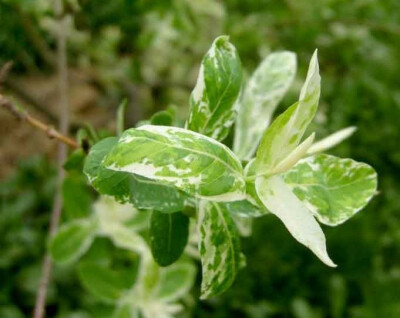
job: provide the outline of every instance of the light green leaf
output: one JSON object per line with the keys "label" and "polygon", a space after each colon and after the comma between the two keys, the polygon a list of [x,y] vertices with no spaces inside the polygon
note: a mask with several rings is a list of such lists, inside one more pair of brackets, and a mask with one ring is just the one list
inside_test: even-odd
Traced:
{"label": "light green leaf", "polygon": [[313,133],[297,146],[292,152],[288,154],[286,158],[279,163],[271,173],[272,174],[280,174],[288,170],[296,164],[302,157],[306,155],[308,149],[309,149],[313,142],[315,137],[315,133]]}
{"label": "light green leaf", "polygon": [[170,302],[175,301],[184,296],[189,292],[194,283],[196,273],[196,269],[194,265],[188,262],[184,263],[176,263],[173,265],[164,269],[161,274],[158,293],[156,297],[159,300],[165,302]]}
{"label": "light green leaf", "polygon": [[240,267],[241,260],[240,245],[240,239],[231,216],[225,206],[218,203],[202,200],[199,205],[198,214],[199,248],[201,257],[202,269],[201,299],[205,299],[223,292],[230,287],[233,282]]}
{"label": "light green leaf", "polygon": [[256,189],[260,198],[266,207],[283,222],[285,226],[294,238],[300,243],[307,247],[323,262],[327,265],[332,267],[336,266],[329,257],[327,253],[325,236],[320,226],[310,211],[306,207],[294,194],[288,186],[286,185],[281,176],[276,175],[269,178],[262,176],[256,178]]}
{"label": "light green leaf", "polygon": [[340,130],[330,135],[323,139],[316,142],[308,149],[307,154],[310,155],[326,151],[334,147],[340,143],[344,140],[350,137],[357,129],[356,127],[352,126]]}
{"label": "light green leaf", "polygon": [[125,303],[127,304],[122,304],[117,307],[114,312],[112,318],[140,318],[138,310],[133,308],[133,306],[129,303]]}
{"label": "light green leaf", "polygon": [[238,115],[235,127],[234,152],[243,160],[250,160],[253,156],[264,132],[269,125],[273,114],[277,106],[287,91],[293,81],[296,70],[296,54],[285,51],[269,54],[262,62],[251,76],[242,95],[239,105]]}
{"label": "light green leaf", "polygon": [[78,267],[78,272],[79,278],[85,288],[92,293],[92,294],[106,302],[114,303],[118,301],[120,297],[131,288],[132,280],[126,277],[125,272],[117,272],[96,263],[81,263]]}
{"label": "light green leaf", "polygon": [[275,169],[297,146],[302,138],[307,127],[312,120],[317,110],[320,93],[320,80],[317,56],[317,52],[315,52],[311,60],[306,80],[301,91],[299,101],[290,107],[282,114],[277,118],[267,130],[263,137],[257,152],[256,160],[257,170],[257,175],[264,175],[271,174]]}
{"label": "light green leaf", "polygon": [[333,226],[343,223],[363,208],[370,200],[376,192],[377,184],[377,175],[373,168],[366,164],[357,162],[350,159],[343,159],[328,155],[319,154],[302,160],[286,173],[284,177],[285,182],[321,223]]}
{"label": "light green leaf", "polygon": [[243,199],[245,195],[245,183],[241,163],[228,147],[208,137],[182,128],[149,125],[125,131],[118,144],[105,159],[104,165],[111,170],[127,172],[173,185],[190,194],[216,201],[230,201]]}
{"label": "light green leaf", "polygon": [[77,259],[87,251],[93,241],[96,231],[96,224],[90,219],[82,219],[78,220],[72,221],[62,226],[52,238],[49,244],[49,248],[50,254],[54,261],[61,263],[68,263]]}
{"label": "light green leaf", "polygon": [[166,214],[158,211],[153,211],[150,222],[150,245],[153,256],[156,262],[161,266],[168,266],[177,260],[182,254],[188,239],[189,218],[180,212]]}
{"label": "light green leaf", "polygon": [[117,143],[118,139],[114,137],[110,137],[103,140],[92,147],[86,161],[84,171],[92,185],[100,194],[112,196],[121,203],[131,202],[136,207],[140,209],[153,209],[154,207],[163,212],[174,212],[182,210],[186,197],[186,195],[170,185],[164,185],[157,182],[141,176],[123,172],[110,170],[102,165],[103,159],[114,147]]}
{"label": "light green leaf", "polygon": [[81,173],[73,172],[69,172],[65,178],[62,185],[63,207],[63,211],[68,220],[88,217],[91,212],[91,197],[90,188],[87,184],[86,178]]}
{"label": "light green leaf", "polygon": [[218,140],[223,140],[226,136],[235,119],[236,112],[233,108],[240,91],[242,75],[240,59],[235,48],[229,41],[228,36],[220,36],[214,42],[202,61],[196,85],[190,97],[190,112],[188,120],[186,124],[186,128],[206,135]]}

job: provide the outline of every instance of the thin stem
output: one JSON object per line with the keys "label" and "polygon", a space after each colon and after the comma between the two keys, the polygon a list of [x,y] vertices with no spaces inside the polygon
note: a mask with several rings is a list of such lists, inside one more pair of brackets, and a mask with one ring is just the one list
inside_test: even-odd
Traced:
{"label": "thin stem", "polygon": [[72,148],[78,148],[79,146],[77,142],[73,139],[61,133],[49,125],[44,123],[38,119],[30,115],[28,112],[18,109],[13,102],[4,96],[0,94],[0,106],[3,107],[9,111],[19,120],[25,121],[34,127],[46,133],[49,138],[53,138],[58,140],[59,142],[64,144]]}
{"label": "thin stem", "polygon": [[[66,45],[65,20],[63,16],[63,9],[62,0],[57,0],[55,3],[55,10],[59,23],[58,22],[59,27],[57,37],[57,59],[58,79],[60,99],[60,118],[59,129],[61,134],[65,135],[68,133],[69,125],[69,110],[68,87],[67,61],[66,50]],[[59,143],[58,148],[58,171],[57,190],[53,210],[51,216],[49,234],[50,238],[55,232],[58,226],[62,209],[62,201],[61,188],[65,173],[63,169],[63,164],[67,156],[67,147],[65,143]],[[45,314],[45,308],[47,289],[50,280],[52,268],[52,262],[47,252],[43,261],[41,278],[34,313],[34,318],[42,318]]]}

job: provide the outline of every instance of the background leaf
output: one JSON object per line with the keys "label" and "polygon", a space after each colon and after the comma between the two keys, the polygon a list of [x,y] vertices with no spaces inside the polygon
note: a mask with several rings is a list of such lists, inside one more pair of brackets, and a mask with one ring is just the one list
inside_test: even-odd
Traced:
{"label": "background leaf", "polygon": [[125,271],[120,273],[112,270],[104,266],[94,263],[85,263],[85,262],[78,265],[78,274],[81,281],[85,288],[87,289],[97,297],[104,301],[113,303],[118,301],[122,295],[130,289],[132,283],[130,279],[127,279]]}
{"label": "background leaf", "polygon": [[234,152],[243,160],[250,160],[253,156],[258,146],[264,132],[270,124],[274,111],[293,81],[296,71],[296,55],[291,52],[284,51],[270,54],[263,60],[254,72],[247,83],[239,103],[238,115],[235,127]]}
{"label": "background leaf", "polygon": [[91,219],[80,220],[72,221],[62,226],[50,241],[49,246],[49,250],[52,258],[59,263],[64,263],[71,262],[77,259],[87,251],[93,240],[96,230],[96,226]]}

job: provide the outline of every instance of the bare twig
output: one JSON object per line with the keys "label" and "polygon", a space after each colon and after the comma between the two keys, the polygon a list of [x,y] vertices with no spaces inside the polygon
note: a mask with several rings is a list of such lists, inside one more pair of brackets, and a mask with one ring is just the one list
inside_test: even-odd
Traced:
{"label": "bare twig", "polygon": [[30,115],[28,112],[18,109],[14,103],[4,96],[0,94],[0,107],[4,107],[6,109],[18,119],[18,120],[27,122],[34,127],[44,132],[49,138],[53,138],[66,145],[72,148],[78,148],[79,146],[77,142],[73,139],[62,134],[51,126],[42,122],[38,119]]}
{"label": "bare twig", "polygon": [[12,67],[13,66],[13,62],[11,61],[9,61],[2,66],[0,70],[0,86],[4,83],[8,75],[8,74]]}
{"label": "bare twig", "polygon": [[[66,50],[66,45],[65,18],[62,16],[63,10],[62,0],[57,0],[55,3],[55,11],[59,21],[59,28],[57,36],[57,63],[60,100],[60,120],[59,127],[60,133],[65,135],[68,133],[69,123],[69,110],[68,87],[67,61]],[[58,175],[57,190],[53,209],[51,217],[49,233],[50,238],[54,234],[58,226],[61,214],[62,206],[62,201],[61,188],[65,173],[63,169],[63,164],[67,155],[67,148],[64,143],[60,143],[58,151]],[[42,271],[34,313],[34,318],[42,318],[45,314],[45,308],[47,289],[50,280],[52,268],[52,263],[48,253],[47,253],[43,260]]]}

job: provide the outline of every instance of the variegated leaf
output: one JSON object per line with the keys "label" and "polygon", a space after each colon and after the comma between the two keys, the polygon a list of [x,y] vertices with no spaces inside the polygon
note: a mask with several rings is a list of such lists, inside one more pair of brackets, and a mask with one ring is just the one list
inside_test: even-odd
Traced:
{"label": "variegated leaf", "polygon": [[201,298],[204,299],[221,293],[231,286],[240,267],[241,262],[240,241],[235,225],[229,212],[224,205],[214,202],[202,200],[199,205],[198,214],[199,249],[201,257],[202,271]]}
{"label": "variegated leaf", "polygon": [[255,217],[259,217],[270,213],[259,198],[255,188],[255,176],[256,170],[255,159],[250,160],[244,169],[244,173],[246,178],[246,198],[242,200],[224,203],[227,209],[233,214],[242,217],[252,218]]}
{"label": "variegated leaf", "polygon": [[290,107],[274,121],[265,133],[258,149],[256,158],[257,170],[257,175],[263,175],[274,174],[275,169],[298,145],[304,134],[307,127],[312,120],[317,110],[320,93],[320,80],[317,56],[317,52],[315,52],[311,60],[306,80],[301,90],[299,101]]}
{"label": "variegated leaf", "polygon": [[240,59],[235,48],[229,41],[228,36],[220,36],[214,42],[209,50],[205,55],[202,61],[196,85],[190,97],[190,112],[186,127],[191,130],[211,137],[218,140],[223,140],[226,136],[235,119],[236,113],[234,109],[234,104],[240,92],[242,75]]}
{"label": "variegated leaf", "polygon": [[307,208],[296,196],[285,183],[281,176],[276,175],[269,178],[262,176],[256,178],[256,189],[260,198],[266,207],[283,222],[285,226],[294,238],[299,242],[307,247],[323,262],[327,265],[332,267],[336,266],[329,257],[327,253],[325,236],[320,226],[312,214]]}
{"label": "variegated leaf", "polygon": [[99,193],[113,197],[119,202],[124,203],[131,202],[136,207],[142,209],[152,209],[156,207],[159,211],[168,213],[182,210],[187,196],[173,186],[161,184],[153,180],[134,174],[110,170],[103,166],[102,163],[105,157],[114,147],[118,143],[118,138],[114,137],[109,137],[99,142],[91,148],[90,152],[85,162],[84,171],[92,185]]}
{"label": "variegated leaf", "polygon": [[252,75],[247,84],[239,104],[238,114],[235,127],[234,152],[243,160],[249,160],[252,158],[264,132],[270,124],[272,116],[277,106],[287,91],[293,81],[296,70],[296,55],[291,52],[284,51],[270,54],[265,58]]}
{"label": "variegated leaf", "polygon": [[356,127],[352,126],[340,130],[328,136],[327,137],[312,144],[312,146],[308,149],[307,154],[310,155],[323,152],[330,149],[334,147],[340,143],[344,140],[350,137],[357,129]]}
{"label": "variegated leaf", "polygon": [[328,155],[319,154],[315,156],[309,157],[302,160],[286,173],[284,177],[285,182],[316,217],[322,223],[333,226],[343,223],[364,207],[376,192],[377,184],[377,175],[373,168],[366,164],[357,162],[351,159],[343,159]]}
{"label": "variegated leaf", "polygon": [[211,138],[185,129],[172,127],[148,125],[125,131],[117,145],[106,158],[104,164],[107,169],[135,174],[167,184],[170,184],[190,194],[216,201],[230,201],[243,199],[245,195],[245,183],[241,163],[229,148]]}

